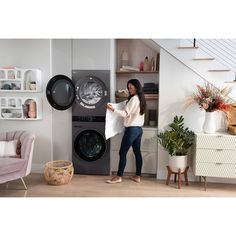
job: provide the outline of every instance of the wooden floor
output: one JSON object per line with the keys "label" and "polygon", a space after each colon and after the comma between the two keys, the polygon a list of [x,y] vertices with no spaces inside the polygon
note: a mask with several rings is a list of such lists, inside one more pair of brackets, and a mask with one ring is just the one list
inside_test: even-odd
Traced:
{"label": "wooden floor", "polygon": [[0,197],[236,197],[236,185],[232,184],[228,184],[208,183],[207,191],[205,193],[203,183],[190,182],[188,187],[182,183],[182,189],[177,189],[177,185],[172,180],[169,186],[165,185],[165,181],[157,180],[153,177],[142,177],[141,183],[136,183],[130,180],[128,176],[123,178],[123,182],[116,184],[108,184],[104,182],[111,177],[107,176],[81,175],[74,175],[72,180],[68,185],[54,186],[47,185],[42,174],[31,174],[24,179],[29,189],[25,190],[20,180],[11,181],[9,184],[0,184]]}

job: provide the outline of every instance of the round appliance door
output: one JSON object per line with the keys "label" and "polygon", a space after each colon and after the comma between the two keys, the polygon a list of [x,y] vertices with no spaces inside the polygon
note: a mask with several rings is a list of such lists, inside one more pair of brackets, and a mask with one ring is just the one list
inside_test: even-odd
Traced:
{"label": "round appliance door", "polygon": [[52,77],[48,83],[47,85],[46,92],[47,99],[51,106],[58,110],[65,110],[69,108],[71,106],[75,99],[75,88],[73,84],[71,79],[64,75],[57,75],[53,77]]}
{"label": "round appliance door", "polygon": [[103,105],[106,99],[108,93],[106,87],[102,81],[102,80],[94,76],[86,76],[78,81],[75,85],[76,89],[76,99],[79,104],[86,108],[90,109],[94,109],[101,105]]}
{"label": "round appliance door", "polygon": [[102,157],[105,152],[106,148],[106,144],[105,139],[100,133],[94,130],[85,130],[81,132],[80,132],[76,138],[74,143],[74,147],[75,151],[79,157],[80,157],[84,160],[90,162],[95,161]]}

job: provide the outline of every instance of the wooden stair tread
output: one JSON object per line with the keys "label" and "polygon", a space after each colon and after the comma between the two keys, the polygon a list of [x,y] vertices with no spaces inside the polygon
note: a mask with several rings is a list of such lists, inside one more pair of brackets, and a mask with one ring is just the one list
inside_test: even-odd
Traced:
{"label": "wooden stair tread", "polygon": [[214,58],[212,57],[201,57],[197,58],[193,58],[193,60],[214,60]]}
{"label": "wooden stair tread", "polygon": [[194,47],[192,46],[180,46],[176,48],[181,49],[198,49],[200,47],[196,46]]}
{"label": "wooden stair tread", "polygon": [[229,69],[212,69],[207,71],[211,72],[227,72],[231,70]]}

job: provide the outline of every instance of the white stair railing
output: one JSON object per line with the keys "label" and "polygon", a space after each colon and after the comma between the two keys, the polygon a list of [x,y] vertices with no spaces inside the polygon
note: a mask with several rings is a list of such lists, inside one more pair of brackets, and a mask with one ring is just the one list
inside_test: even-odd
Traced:
{"label": "white stair railing", "polygon": [[[236,39],[195,39],[195,43],[197,47],[198,46],[209,55],[232,71],[236,72]],[[192,43],[194,43],[194,39],[192,39]]]}

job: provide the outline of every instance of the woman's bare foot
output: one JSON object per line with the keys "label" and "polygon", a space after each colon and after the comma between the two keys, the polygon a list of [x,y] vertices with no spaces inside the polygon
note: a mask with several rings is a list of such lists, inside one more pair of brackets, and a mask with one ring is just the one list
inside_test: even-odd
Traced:
{"label": "woman's bare foot", "polygon": [[115,176],[111,179],[106,181],[106,183],[112,184],[117,183],[118,183],[122,182],[122,178],[119,176]]}

